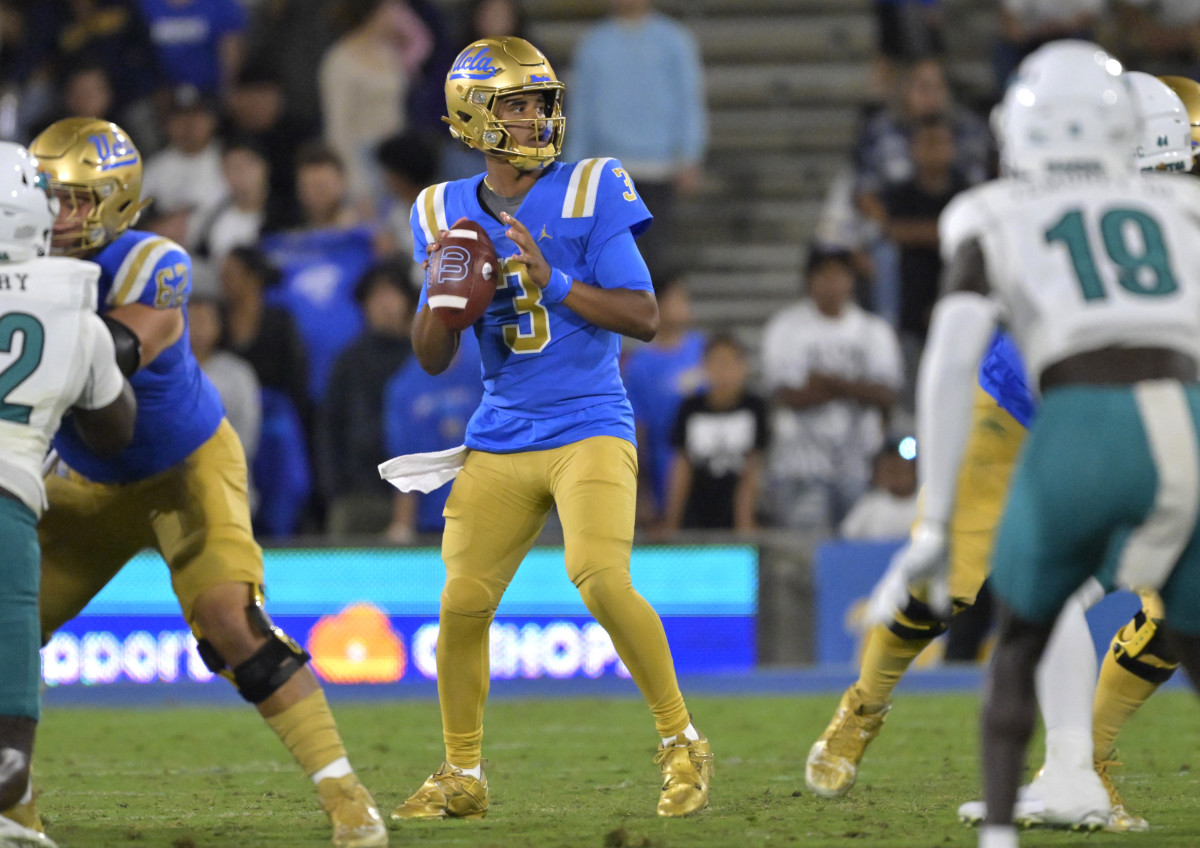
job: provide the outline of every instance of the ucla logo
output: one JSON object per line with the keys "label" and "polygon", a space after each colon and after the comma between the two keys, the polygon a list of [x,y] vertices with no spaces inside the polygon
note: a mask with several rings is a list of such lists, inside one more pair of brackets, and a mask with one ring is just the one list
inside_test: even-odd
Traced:
{"label": "ucla logo", "polygon": [[462,53],[452,67],[449,75],[449,79],[461,79],[484,80],[492,78],[503,70],[500,66],[493,64],[488,46],[482,46],[476,50]]}
{"label": "ucla logo", "polygon": [[89,140],[95,148],[100,161],[99,170],[105,171],[124,166],[138,164],[138,153],[123,140],[112,135],[105,134],[103,135],[90,135]]}

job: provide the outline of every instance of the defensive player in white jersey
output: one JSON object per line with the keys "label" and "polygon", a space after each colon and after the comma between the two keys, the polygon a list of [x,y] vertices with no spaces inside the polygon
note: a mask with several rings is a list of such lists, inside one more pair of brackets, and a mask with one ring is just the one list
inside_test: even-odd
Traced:
{"label": "defensive player in white jersey", "polygon": [[[980,359],[999,322],[1008,325],[1043,401],[1019,461],[994,547],[992,578],[1001,611],[999,640],[990,669],[982,748],[987,818],[979,836],[982,848],[1008,848],[1018,843],[1010,820],[1035,716],[1034,668],[1064,602],[1092,575],[1105,584],[1160,591],[1165,605],[1164,637],[1175,644],[1194,680],[1200,672],[1200,542],[1195,531],[1200,502],[1200,273],[1200,224],[1190,211],[1200,207],[1200,185],[1135,169],[1133,152],[1142,121],[1118,62],[1094,44],[1055,41],[1025,59],[997,114],[1003,159],[1009,176],[963,193],[944,211],[940,226],[947,292],[936,308],[918,383],[918,430],[925,454],[922,476],[939,481],[926,494],[926,524],[936,533],[950,512],[970,414],[973,382]],[[931,582],[942,580],[945,548],[926,543]]]}
{"label": "defensive player in white jersey", "polygon": [[[36,526],[47,500],[40,467],[64,414],[71,413],[78,433],[96,452],[111,456],[126,447],[133,435],[136,407],[133,392],[117,366],[112,336],[95,312],[100,268],[91,262],[48,256],[56,203],[50,194],[48,181],[26,149],[10,142],[0,142],[0,545],[7,554],[0,559],[0,810],[16,805],[28,791],[30,761],[39,709],[41,627],[38,612],[40,552]],[[0,846],[54,845],[45,835],[0,816]]]}

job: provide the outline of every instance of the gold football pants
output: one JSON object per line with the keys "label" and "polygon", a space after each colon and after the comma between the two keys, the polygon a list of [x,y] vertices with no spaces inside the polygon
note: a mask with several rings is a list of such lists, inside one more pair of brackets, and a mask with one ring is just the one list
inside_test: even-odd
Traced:
{"label": "gold football pants", "polygon": [[484,708],[489,686],[489,627],[502,595],[542,529],[552,505],[557,506],[564,533],[566,570],[589,611],[609,634],[618,653],[650,707],[661,736],[671,736],[685,729],[689,722],[662,624],[654,610],[633,588],[629,570],[635,519],[637,464],[634,445],[620,438],[600,436],[552,449],[509,454],[470,451],[447,501],[442,549],[447,575],[442,595],[437,653],[438,685],[448,763],[472,768],[480,759]]}
{"label": "gold football pants", "polygon": [[169,567],[172,585],[184,616],[190,624],[195,599],[208,588],[232,581],[258,586],[263,582],[262,552],[252,535],[247,494],[246,464],[241,443],[227,420],[223,420],[213,436],[177,465],[147,479],[125,484],[102,484],[91,481],[74,472],[45,479],[49,506],[38,527],[42,549],[41,618],[44,639],[80,612],[135,554],[144,549],[157,549]]}

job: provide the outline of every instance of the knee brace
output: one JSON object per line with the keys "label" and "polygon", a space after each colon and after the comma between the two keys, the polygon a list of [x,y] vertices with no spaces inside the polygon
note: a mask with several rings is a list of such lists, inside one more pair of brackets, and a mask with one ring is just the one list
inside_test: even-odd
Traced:
{"label": "knee brace", "polygon": [[1139,609],[1132,620],[1118,631],[1110,645],[1115,660],[1124,669],[1150,683],[1160,684],[1169,679],[1179,664],[1179,659],[1159,630],[1157,621],[1147,615],[1145,609]]}
{"label": "knee brace", "polygon": [[242,697],[250,703],[258,704],[270,697],[311,659],[310,655],[271,621],[262,604],[263,596],[256,590],[253,602],[246,607],[247,616],[253,630],[267,637],[267,642],[246,660],[231,669],[209,640],[203,638],[197,639],[197,650],[203,662],[210,671],[232,680]]}
{"label": "knee brace", "polygon": [[927,640],[935,638],[945,632],[949,625],[948,620],[939,618],[926,603],[910,595],[905,608],[899,611],[887,628],[898,638],[906,640]]}

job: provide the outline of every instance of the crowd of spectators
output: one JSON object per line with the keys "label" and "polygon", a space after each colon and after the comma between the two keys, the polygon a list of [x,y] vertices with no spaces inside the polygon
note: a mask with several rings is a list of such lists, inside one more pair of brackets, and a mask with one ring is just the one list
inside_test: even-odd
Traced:
{"label": "crowd of spectators", "polygon": [[[409,209],[422,187],[482,170],[478,154],[450,141],[442,123],[444,72],[461,46],[480,36],[529,35],[526,10],[515,0],[4,0],[0,4],[0,136],[26,142],[57,118],[82,115],[113,119],[128,130],[145,157],[144,194],[154,200],[138,223],[187,247],[195,263],[189,317],[195,354],[220,390],[252,467],[256,526],[265,537],[307,533],[378,535],[406,544],[439,529],[444,490],[426,496],[398,495],[377,478],[376,463],[395,454],[455,446],[480,397],[479,352],[467,339],[448,373],[431,379],[411,357],[408,332],[423,273],[412,257]],[[705,336],[692,322],[686,273],[670,271],[677,204],[704,185],[708,123],[701,54],[693,32],[644,0],[610,0],[611,14],[586,26],[570,55],[549,57],[569,83],[567,157],[619,156],[657,220],[640,244],[654,272],[662,322],[656,340],[628,350],[622,366],[638,422],[642,470],[638,526],[660,539],[687,528],[752,529],[764,525],[861,535],[893,530],[911,509],[912,456],[899,459],[887,439],[901,434],[939,276],[936,217],[956,193],[996,173],[995,148],[984,118],[954,98],[945,63],[945,13],[939,0],[875,0],[878,40],[871,90],[851,158],[833,179],[801,280],[802,299],[775,315],[749,350],[730,335]],[[1167,0],[1003,0],[992,59],[997,91],[1021,57],[1049,38],[1071,35],[1112,39],[1147,67],[1196,68],[1200,54],[1200,4]]]}

